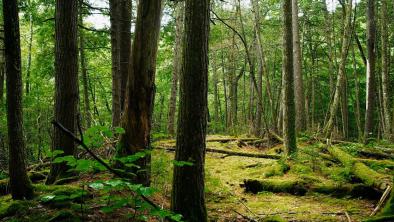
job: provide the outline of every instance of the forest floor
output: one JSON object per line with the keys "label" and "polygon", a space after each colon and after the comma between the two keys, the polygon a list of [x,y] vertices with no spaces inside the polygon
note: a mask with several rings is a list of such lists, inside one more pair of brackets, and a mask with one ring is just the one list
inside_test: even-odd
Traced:
{"label": "forest floor", "polygon": [[[324,144],[317,140],[309,137],[299,138],[299,155],[290,162],[275,158],[282,153],[283,146],[278,142],[242,137],[235,137],[215,135],[207,138],[207,146],[211,151],[206,154],[206,198],[209,217],[210,221],[347,221],[362,221],[369,216],[377,204],[382,193],[372,188],[373,184],[363,185],[362,180],[353,174],[353,170],[328,155]],[[111,194],[115,193],[121,196],[129,196],[127,192],[122,190],[110,191],[110,194],[94,189],[103,181],[109,181],[113,184],[118,182],[106,173],[84,173],[75,180],[65,181],[66,185],[44,186],[39,176],[35,186],[38,192],[37,199],[30,201],[12,201],[10,195],[0,196],[0,221],[132,221],[132,210],[125,204],[108,213],[105,208],[108,203],[115,201]],[[153,146],[161,149],[154,149],[152,156],[152,186],[157,192],[151,198],[163,208],[169,208],[172,176],[175,141],[165,139],[154,142]],[[342,143],[334,145],[367,165],[375,172],[391,180],[394,173],[394,162],[391,156],[394,152],[394,144],[374,144],[367,147],[356,143]],[[375,152],[377,148],[384,147],[384,152]],[[40,173],[45,174],[49,169],[43,168]],[[258,154],[254,157],[248,157],[249,154]],[[268,158],[262,158],[261,154],[266,154]]]}

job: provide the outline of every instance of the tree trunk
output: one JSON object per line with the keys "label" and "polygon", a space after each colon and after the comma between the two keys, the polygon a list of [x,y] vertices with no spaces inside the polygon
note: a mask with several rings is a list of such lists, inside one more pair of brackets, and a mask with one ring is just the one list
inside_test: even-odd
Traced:
{"label": "tree trunk", "polygon": [[[55,80],[56,84],[55,89],[55,115],[54,119],[72,132],[76,132],[76,125],[78,114],[78,103],[79,99],[78,82],[78,47],[77,34],[78,12],[78,0],[56,0],[55,35]],[[53,150],[63,150],[65,155],[74,155],[76,146],[73,139],[65,136],[61,130],[54,128]],[[67,164],[52,164],[51,171],[47,179],[47,184],[51,184],[55,182],[58,176],[61,176],[67,172]]]}
{"label": "tree trunk", "polygon": [[[258,95],[262,97],[262,89],[264,70],[264,66],[263,47],[261,42],[260,13],[260,9],[259,4],[257,0],[252,0],[252,6],[254,17],[254,29],[256,37],[256,48],[258,61],[257,78],[257,91]],[[257,108],[255,124],[254,129],[254,134],[257,136],[261,136],[262,126],[262,116],[263,114],[262,109],[263,111],[262,103],[257,103]]]}
{"label": "tree trunk", "polygon": [[120,95],[120,100],[121,112],[124,112],[125,106],[126,95],[129,70],[129,66],[131,50],[131,32],[132,0],[119,0],[119,26],[118,33],[119,43],[118,41],[119,47],[119,72],[121,84]]}
{"label": "tree trunk", "polygon": [[[2,104],[4,97],[4,90],[5,72],[5,59],[4,50],[0,50],[0,104]],[[0,32],[0,49],[4,49],[4,32]],[[0,28],[3,28],[2,24],[1,26],[0,24]]]}
{"label": "tree trunk", "polygon": [[375,49],[376,35],[375,12],[375,0],[367,0],[367,53],[368,51],[366,79],[367,77],[366,102],[365,124],[364,133],[364,142],[367,143],[369,138],[373,138],[374,124],[374,118],[376,103],[375,105],[376,95],[375,73],[376,53]]}
{"label": "tree trunk", "polygon": [[[126,98],[126,102],[125,111],[122,120],[122,125],[126,131],[121,140],[121,147],[118,151],[118,155],[123,156],[131,155],[146,150],[150,148],[150,136],[155,89],[154,83],[156,67],[156,61],[160,28],[161,10],[162,5],[160,0],[145,0],[139,2],[138,9],[135,33],[129,67],[129,80]],[[135,182],[148,186],[150,183],[150,155],[147,153],[145,157],[136,162],[141,168],[136,172],[137,176]]]}
{"label": "tree trunk", "polygon": [[[86,123],[86,127],[89,128],[91,127],[91,120],[90,105],[89,96],[88,81],[87,64],[85,54],[85,48],[84,50],[85,45],[85,41],[84,30],[80,28],[79,33],[79,48],[80,60],[82,79],[83,85],[83,89],[84,109],[84,116]],[[83,16],[82,12],[80,12],[79,17],[79,22],[82,27],[83,24]],[[83,4],[81,2],[80,4],[80,10],[82,9],[81,5]]]}
{"label": "tree trunk", "polygon": [[355,81],[355,116],[357,128],[357,131],[359,140],[361,140],[363,133],[362,127],[361,124],[361,117],[360,98],[360,82],[357,71],[357,66],[355,53],[354,48],[354,44],[352,47],[353,65],[353,70]]}
{"label": "tree trunk", "polygon": [[120,126],[121,112],[121,87],[120,64],[120,53],[119,55],[120,48],[119,44],[120,44],[119,30],[120,22],[119,13],[120,15],[120,0],[109,0],[110,10],[111,34],[111,49],[112,71],[112,126],[115,127]]}
{"label": "tree trunk", "polygon": [[296,127],[299,132],[305,130],[305,105],[304,101],[305,99],[303,86],[302,65],[302,57],[300,41],[298,13],[298,0],[292,0],[292,24],[293,40],[294,74],[295,101],[296,117]]}
{"label": "tree trunk", "polygon": [[296,146],[295,113],[294,94],[294,81],[293,58],[293,46],[292,23],[292,0],[284,0],[283,7],[284,23],[283,46],[283,82],[283,102],[284,100],[283,109],[283,131],[284,145],[286,150],[286,154],[289,156],[295,153],[297,149]]}
{"label": "tree trunk", "polygon": [[220,100],[218,86],[219,81],[218,79],[219,75],[218,77],[217,67],[215,59],[212,59],[212,73],[213,77],[212,78],[213,82],[214,100],[214,116],[215,124],[219,124],[220,122]]}
{"label": "tree trunk", "polygon": [[[31,71],[32,53],[33,35],[33,17],[31,13],[29,15],[29,29],[28,48],[28,52],[27,65],[26,80],[25,91],[26,89],[26,94],[29,94],[31,86],[30,85]],[[29,6],[30,8],[30,1],[28,1]]]}
{"label": "tree trunk", "polygon": [[382,41],[382,82],[383,102],[384,124],[384,135],[386,139],[391,139],[392,132],[391,125],[391,121],[390,102],[389,98],[390,98],[389,92],[390,92],[389,86],[390,82],[389,75],[389,56],[388,51],[389,47],[388,40],[388,26],[387,21],[388,17],[387,6],[387,0],[382,0],[382,4],[381,8],[382,12],[382,17],[381,21],[382,29],[381,35]]}
{"label": "tree trunk", "polygon": [[185,41],[183,61],[183,71],[181,79],[180,104],[180,108],[175,161],[191,161],[193,166],[174,166],[174,174],[172,194],[171,208],[174,212],[182,214],[185,220],[191,222],[207,222],[207,213],[205,205],[204,186],[204,168],[206,143],[207,109],[208,73],[208,49],[210,5],[210,0],[186,0],[185,9]]}
{"label": "tree trunk", "polygon": [[181,1],[176,3],[175,13],[176,15],[175,21],[176,25],[175,41],[174,54],[173,65],[172,80],[170,100],[168,115],[168,123],[167,130],[170,135],[175,135],[175,126],[176,106],[178,86],[178,79],[182,70],[182,66],[181,62],[182,58],[182,39],[184,19],[184,3],[185,2]]}
{"label": "tree trunk", "polygon": [[22,95],[22,84],[21,61],[20,38],[18,10],[18,5],[17,1],[3,1],[5,51],[6,62],[7,82],[7,115],[9,143],[9,171],[11,192],[13,199],[29,199],[33,197],[33,188],[26,172],[25,153],[25,145],[23,133]]}
{"label": "tree trunk", "polygon": [[345,70],[347,59],[350,44],[351,40],[351,34],[352,30],[351,26],[352,18],[352,1],[349,1],[347,9],[346,17],[346,21],[343,34],[342,43],[341,57],[337,79],[334,95],[330,107],[328,120],[324,128],[324,133],[326,138],[330,138],[334,127],[334,123],[335,117],[337,113],[339,105],[342,86],[344,82],[345,74]]}

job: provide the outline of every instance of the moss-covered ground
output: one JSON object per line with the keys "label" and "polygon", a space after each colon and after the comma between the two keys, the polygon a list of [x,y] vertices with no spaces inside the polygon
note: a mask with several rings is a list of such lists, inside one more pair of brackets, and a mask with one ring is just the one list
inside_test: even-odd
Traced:
{"label": "moss-covered ground", "polygon": [[[368,191],[353,193],[353,188],[360,184],[360,180],[353,175],[348,167],[330,158],[327,151],[320,142],[300,140],[299,146],[300,151],[297,157],[292,160],[279,160],[234,156],[208,152],[206,158],[206,198],[210,221],[248,221],[252,219],[258,221],[348,221],[346,214],[350,216],[353,222],[366,220],[378,201],[379,197],[366,195]],[[111,213],[104,213],[103,208],[113,200],[105,197],[112,195],[107,193],[93,189],[87,185],[97,181],[105,181],[113,179],[111,175],[104,173],[90,173],[81,175],[79,179],[66,185],[50,186],[43,185],[43,181],[38,181],[35,185],[37,197],[33,200],[27,201],[12,201],[10,195],[0,196],[0,221],[131,221],[130,216],[132,209],[126,205]],[[151,197],[157,204],[165,208],[169,208],[174,153],[163,149],[155,149],[152,154],[152,185],[158,192]],[[266,147],[256,147],[227,136],[209,136],[212,142],[208,142],[207,147],[217,149],[241,152],[278,154],[282,151],[282,146],[274,143]],[[393,175],[393,170],[389,167],[394,164],[393,159],[375,160],[370,158],[364,163],[376,172],[385,175]],[[252,180],[261,181],[267,184],[264,188],[255,193],[245,191],[245,180]],[[355,144],[336,145],[351,155],[355,158],[368,159],[357,152],[361,145]],[[171,147],[175,146],[175,141],[166,139],[155,142],[153,146]],[[373,148],[382,146],[386,149],[394,150],[391,145],[383,144],[376,144]],[[305,192],[294,192],[294,186],[302,187]],[[128,192],[120,191],[114,191],[118,195],[129,196]],[[216,139],[230,139],[222,143]],[[337,192],[342,195],[333,195]]]}

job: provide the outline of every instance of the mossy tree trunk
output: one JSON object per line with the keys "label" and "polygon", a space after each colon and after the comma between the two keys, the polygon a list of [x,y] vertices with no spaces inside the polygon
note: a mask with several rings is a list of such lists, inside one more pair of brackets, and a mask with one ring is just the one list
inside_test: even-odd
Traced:
{"label": "mossy tree trunk", "polygon": [[390,83],[389,74],[389,65],[388,42],[388,25],[387,21],[388,17],[387,4],[387,0],[382,0],[381,12],[381,23],[382,29],[381,27],[382,50],[381,54],[382,60],[382,90],[383,102],[384,124],[384,135],[386,139],[391,139],[392,134],[391,123],[390,101],[390,97],[389,93],[390,91],[389,87]]}
{"label": "mossy tree trunk", "polygon": [[11,192],[13,199],[30,199],[33,195],[33,189],[30,181],[27,175],[25,159],[25,145],[23,133],[22,95],[23,86],[22,84],[21,61],[20,36],[19,26],[18,9],[18,1],[3,1],[4,29],[6,67],[7,79],[7,118],[9,142],[9,169]]}
{"label": "mossy tree trunk", "polygon": [[180,111],[179,115],[177,140],[175,160],[192,162],[193,166],[174,166],[174,174],[172,194],[171,208],[174,212],[182,214],[186,221],[195,222],[207,222],[207,213],[205,204],[204,185],[204,169],[206,144],[207,110],[208,72],[208,48],[210,5],[210,0],[186,0],[185,5],[185,23],[183,69],[181,80],[180,103]]}
{"label": "mossy tree trunk", "polygon": [[[158,45],[162,4],[160,0],[145,0],[139,2],[138,7],[135,33],[129,67],[129,80],[126,98],[126,104],[124,113],[122,119],[122,125],[125,129],[125,133],[120,140],[121,146],[117,153],[120,156],[126,156],[150,149],[150,136],[155,89],[154,82],[155,78],[157,53]],[[150,183],[150,155],[147,153],[145,157],[136,162],[141,168],[138,170],[135,182],[148,186]]]}
{"label": "mossy tree trunk", "polygon": [[[78,0],[56,0],[55,35],[55,83],[56,81],[55,89],[56,93],[55,98],[55,115],[54,119],[61,124],[67,129],[74,133],[76,132],[76,126],[78,114],[78,103],[79,99],[78,80],[78,42],[77,38],[78,8]],[[73,139],[64,135],[62,131],[56,128],[54,129],[53,146],[53,150],[60,150],[64,151],[64,155],[74,155],[76,146]],[[67,164],[52,164],[51,171],[48,177],[47,184],[51,184],[55,182],[58,176],[66,173],[67,169]]]}
{"label": "mossy tree trunk", "polygon": [[284,144],[286,151],[287,155],[291,155],[295,153],[297,148],[296,147],[295,112],[294,93],[294,89],[293,48],[292,21],[292,0],[284,0],[283,7],[284,23],[283,46],[283,98],[284,102],[283,107],[283,130]]}

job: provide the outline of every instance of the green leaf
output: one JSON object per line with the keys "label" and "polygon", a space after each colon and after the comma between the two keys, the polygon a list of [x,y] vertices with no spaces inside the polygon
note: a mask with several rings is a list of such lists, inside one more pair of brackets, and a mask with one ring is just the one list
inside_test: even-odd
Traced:
{"label": "green leaf", "polygon": [[44,195],[46,196],[42,196],[40,199],[41,201],[45,203],[50,201],[54,199],[56,196],[54,195]]}
{"label": "green leaf", "polygon": [[94,163],[92,162],[94,161],[89,160],[81,159],[83,160],[78,160],[77,163],[76,170],[81,172],[85,172],[89,171],[92,167]]}
{"label": "green leaf", "polygon": [[55,150],[52,152],[52,156],[55,157],[60,155],[64,153],[64,151],[62,150]]}
{"label": "green leaf", "polygon": [[91,189],[99,190],[104,188],[104,184],[100,182],[95,182],[90,184],[89,183],[89,187],[93,188]]}

